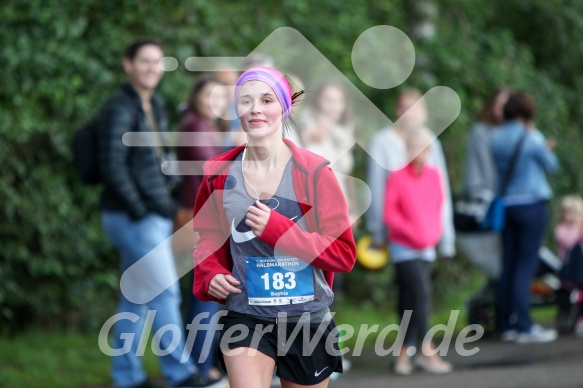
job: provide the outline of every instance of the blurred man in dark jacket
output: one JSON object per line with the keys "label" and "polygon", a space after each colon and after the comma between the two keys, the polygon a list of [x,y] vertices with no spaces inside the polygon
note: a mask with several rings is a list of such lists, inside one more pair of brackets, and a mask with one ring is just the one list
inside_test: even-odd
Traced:
{"label": "blurred man in dark jacket", "polygon": [[[104,187],[100,203],[104,229],[119,251],[121,257],[122,289],[114,331],[112,349],[119,350],[113,357],[112,375],[115,387],[153,387],[142,368],[140,343],[145,324],[151,325],[152,333],[157,333],[160,328],[159,349],[168,349],[165,355],[159,354],[161,369],[169,385],[175,387],[202,387],[215,386],[217,382],[196,373],[191,360],[183,357],[185,345],[184,337],[180,336],[177,346],[174,331],[163,328],[183,328],[179,307],[180,295],[178,284],[168,280],[176,278],[176,270],[169,240],[178,206],[171,194],[173,180],[161,172],[161,162],[167,158],[168,150],[164,147],[160,133],[167,131],[168,124],[163,99],[154,92],[163,74],[159,62],[163,55],[160,44],[155,40],[140,40],[128,46],[124,55],[123,65],[128,78],[104,106],[98,121],[99,145],[99,165]],[[126,132],[139,132],[148,134],[146,146],[128,147],[121,139]],[[131,270],[125,271],[137,263]]]}

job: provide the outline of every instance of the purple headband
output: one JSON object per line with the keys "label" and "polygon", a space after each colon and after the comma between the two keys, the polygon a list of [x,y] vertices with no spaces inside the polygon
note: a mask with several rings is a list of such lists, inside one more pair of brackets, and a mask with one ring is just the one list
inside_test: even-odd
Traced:
{"label": "purple headband", "polygon": [[269,67],[255,67],[244,72],[239,78],[235,87],[235,101],[237,101],[241,86],[248,81],[261,81],[269,85],[275,93],[283,109],[283,120],[286,120],[289,116],[291,112],[292,101],[291,99],[292,95],[290,85],[284,76],[276,70]]}

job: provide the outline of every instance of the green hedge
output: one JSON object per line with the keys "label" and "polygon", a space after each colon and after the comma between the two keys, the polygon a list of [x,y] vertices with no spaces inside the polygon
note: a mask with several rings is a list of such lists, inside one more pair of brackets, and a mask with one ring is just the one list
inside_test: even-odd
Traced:
{"label": "green hedge", "polygon": [[[374,90],[359,82],[351,68],[350,53],[354,41],[365,29],[378,24],[391,24],[409,33],[420,18],[432,22],[437,30],[433,40],[415,39],[419,61],[410,81],[424,90],[436,85],[447,85],[458,92],[463,102],[462,115],[442,136],[454,186],[459,186],[464,157],[467,132],[484,97],[496,86],[504,83],[534,92],[540,107],[537,125],[560,141],[558,151],[564,170],[553,182],[559,194],[582,190],[580,121],[583,117],[583,105],[578,101],[583,81],[578,75],[583,56],[575,38],[583,33],[583,5],[575,1],[556,2],[517,0],[508,5],[505,1],[426,0],[419,2],[435,6],[435,13],[412,7],[408,0],[372,1],[365,7],[359,0],[324,0],[312,5],[308,0],[260,3],[231,1],[212,2],[179,0],[167,2],[120,1],[112,2],[92,1],[74,2],[30,0],[26,2],[7,0],[0,5],[0,59],[4,76],[0,86],[0,227],[0,330],[18,330],[30,325],[46,327],[96,327],[112,310],[118,286],[117,257],[100,228],[96,188],[83,187],[76,179],[71,164],[70,142],[75,129],[95,115],[101,104],[123,78],[120,54],[125,44],[138,37],[155,36],[164,42],[166,55],[176,56],[181,64],[187,56],[244,56],[278,26],[296,27],[379,106],[387,112],[396,93]],[[184,99],[194,76],[183,69],[166,75],[159,89],[173,108]],[[467,266],[458,260],[437,267],[436,279],[448,284],[467,273]],[[385,285],[387,274],[363,274],[356,270],[350,281],[363,281],[371,275],[376,283]],[[388,288],[378,290],[374,299],[394,300]],[[363,177],[363,157],[358,157],[356,176]],[[439,297],[444,301],[456,289],[454,284]]]}

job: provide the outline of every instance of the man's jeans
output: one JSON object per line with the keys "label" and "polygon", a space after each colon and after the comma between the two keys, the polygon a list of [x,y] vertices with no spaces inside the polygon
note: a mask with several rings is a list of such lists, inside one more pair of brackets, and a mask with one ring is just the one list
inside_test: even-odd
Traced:
{"label": "man's jeans", "polygon": [[[137,304],[130,302],[122,293],[117,310],[118,313],[128,312],[138,315],[139,319],[134,323],[127,319],[120,320],[115,324],[113,332],[113,349],[123,349],[126,340],[131,342],[130,352],[119,356],[113,356],[112,375],[115,387],[128,387],[142,383],[147,378],[142,366],[142,357],[136,355],[139,350],[138,346],[148,311],[153,310],[150,314],[155,313],[151,334],[155,334],[160,328],[169,325],[160,340],[160,349],[175,348],[172,352],[159,358],[161,369],[168,383],[172,384],[187,378],[194,370],[191,360],[181,363],[184,350],[184,333],[181,332],[177,347],[172,327],[182,329],[183,325],[180,313],[180,293],[178,283],[175,283],[147,303]],[[156,260],[147,260],[147,268],[143,268],[144,282],[134,284],[137,290],[147,287],[147,282],[159,280],[151,278],[159,274],[176,273],[170,242],[164,242],[172,233],[172,221],[159,215],[152,213],[137,221],[132,220],[125,212],[104,211],[102,215],[102,224],[107,234],[119,251],[121,258],[120,268],[122,273],[156,247]],[[133,289],[134,283],[123,288],[126,292]]]}

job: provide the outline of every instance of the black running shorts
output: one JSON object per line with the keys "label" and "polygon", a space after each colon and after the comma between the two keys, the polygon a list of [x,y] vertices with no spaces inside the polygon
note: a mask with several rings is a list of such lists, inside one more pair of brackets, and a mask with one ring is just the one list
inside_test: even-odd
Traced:
{"label": "black running shorts", "polygon": [[226,370],[223,355],[221,349],[234,349],[244,347],[253,348],[273,359],[276,365],[276,375],[282,379],[301,385],[315,385],[325,380],[334,372],[342,373],[342,358],[339,351],[338,342],[338,334],[334,320],[325,321],[320,323],[312,322],[300,322],[294,323],[271,320],[230,311],[226,315],[221,317],[219,321],[220,330],[218,356],[222,367]]}

